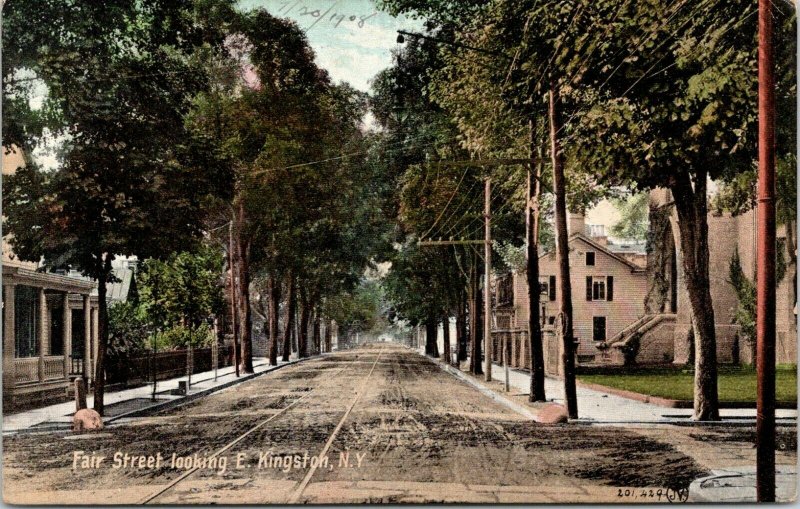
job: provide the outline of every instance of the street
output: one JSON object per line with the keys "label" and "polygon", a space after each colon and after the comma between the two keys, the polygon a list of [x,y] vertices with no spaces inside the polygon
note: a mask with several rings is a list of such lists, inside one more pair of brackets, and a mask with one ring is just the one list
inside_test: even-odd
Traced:
{"label": "street", "polygon": [[[754,461],[753,431],[747,428],[660,426],[632,428],[576,424],[547,426],[530,421],[443,370],[432,361],[407,348],[385,342],[310,359],[155,415],[131,419],[94,434],[76,435],[70,433],[26,434],[4,437],[4,498],[7,503],[120,504],[149,503],[180,503],[491,502],[667,501],[667,493],[678,499],[692,480],[708,475],[710,469]],[[779,463],[795,463],[796,436],[793,431],[777,436],[786,451],[778,454]]]}

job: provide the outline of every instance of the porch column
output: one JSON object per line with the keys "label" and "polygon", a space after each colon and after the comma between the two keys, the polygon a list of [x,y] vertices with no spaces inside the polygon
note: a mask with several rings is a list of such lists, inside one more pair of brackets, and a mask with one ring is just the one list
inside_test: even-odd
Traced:
{"label": "porch column", "polygon": [[38,297],[39,310],[38,331],[39,354],[38,367],[38,380],[41,382],[45,380],[44,361],[45,355],[49,354],[49,346],[47,330],[47,317],[48,307],[44,288],[39,288]]}
{"label": "porch column", "polygon": [[63,296],[63,306],[62,325],[64,364],[64,377],[68,379],[71,371],[72,338],[71,311],[69,305],[69,292],[65,292]]}
{"label": "porch column", "polygon": [[3,286],[4,293],[3,298],[4,328],[3,326],[3,361],[2,365],[3,385],[3,400],[12,404],[12,398],[11,398],[16,381],[15,368],[15,284],[8,284]]}
{"label": "porch column", "polygon": [[83,375],[87,382],[87,388],[91,381],[93,376],[93,372],[91,368],[91,357],[92,353],[91,342],[91,318],[90,297],[87,293],[83,298],[84,326],[84,350],[83,371]]}
{"label": "porch column", "polygon": [[[91,331],[92,329],[93,362],[96,363],[98,358],[97,354],[99,346],[99,308],[95,306],[92,310],[92,324]],[[93,375],[94,377],[97,369],[93,369]]]}

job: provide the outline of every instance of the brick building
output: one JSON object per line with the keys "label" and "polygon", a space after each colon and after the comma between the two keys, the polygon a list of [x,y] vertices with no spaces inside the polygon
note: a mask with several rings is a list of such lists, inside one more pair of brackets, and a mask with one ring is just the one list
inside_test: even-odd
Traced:
{"label": "brick building", "polygon": [[[614,337],[644,314],[644,303],[647,287],[644,253],[631,248],[631,243],[625,244],[620,253],[616,252],[617,246],[609,241],[601,228],[586,227],[583,215],[569,214],[569,252],[570,274],[573,296],[573,329],[577,344],[577,362],[582,365],[614,363],[613,351],[604,347],[608,339]],[[499,343],[495,350],[500,355],[503,338],[509,341],[513,366],[523,366],[528,355],[526,341],[529,310],[526,276],[524,272],[514,272],[497,280],[496,327],[494,333]],[[558,287],[557,283],[558,265],[555,251],[540,255],[539,263],[544,352],[548,373],[559,374],[561,347],[555,333],[558,311]]]}
{"label": "brick building", "polygon": [[[579,365],[667,364],[685,364],[690,360],[693,340],[690,309],[683,274],[677,217],[669,191],[661,189],[650,192],[650,248],[645,256],[634,243],[622,246],[611,243],[596,229],[584,226],[582,216],[570,215],[570,263],[573,297],[574,331],[577,342],[577,361]],[[740,303],[730,280],[731,261],[738,252],[742,271],[753,282],[756,269],[756,210],[736,216],[726,213],[709,213],[710,287],[716,323],[717,355],[719,363],[753,363],[755,339],[743,337],[735,318]],[[528,300],[525,273],[512,273],[497,279],[495,352],[501,352],[502,340],[508,341],[512,365],[522,367],[527,365],[527,340]],[[777,226],[778,241],[786,267],[785,275],[778,285],[776,298],[777,362],[782,363],[797,363],[796,267],[790,260],[785,226]],[[559,374],[561,346],[556,339],[554,326],[557,312],[556,290],[557,261],[554,252],[540,256],[544,352],[547,373]]]}

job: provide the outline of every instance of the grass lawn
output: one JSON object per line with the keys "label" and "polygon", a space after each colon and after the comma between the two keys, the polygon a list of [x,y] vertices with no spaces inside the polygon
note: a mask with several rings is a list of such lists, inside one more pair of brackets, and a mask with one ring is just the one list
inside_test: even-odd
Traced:
{"label": "grass lawn", "polygon": [[[688,400],[693,399],[693,374],[692,370],[666,367],[654,367],[652,368],[635,368],[598,374],[577,375],[580,381],[602,385],[615,388],[669,399]],[[719,397],[721,401],[744,402],[754,402],[756,398],[756,373],[754,367],[733,367],[725,366],[719,368]],[[797,402],[797,365],[788,364],[777,366],[776,386],[777,400],[783,402]]]}

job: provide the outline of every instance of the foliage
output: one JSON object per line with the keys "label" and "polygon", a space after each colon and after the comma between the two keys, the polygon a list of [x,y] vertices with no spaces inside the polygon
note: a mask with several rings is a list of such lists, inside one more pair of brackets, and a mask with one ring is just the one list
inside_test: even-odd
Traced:
{"label": "foliage", "polygon": [[326,300],[323,307],[323,311],[326,317],[335,321],[341,330],[358,329],[364,332],[376,331],[385,327],[384,304],[384,291],[377,280],[364,278],[354,290],[339,293]]}
{"label": "foliage", "polygon": [[625,239],[638,240],[642,241],[646,240],[649,227],[649,197],[648,193],[637,193],[625,199],[618,198],[611,201],[619,212],[621,216],[619,221],[611,227],[610,231],[612,235]]}
{"label": "foliage", "polygon": [[[4,6],[3,41],[5,60],[3,94],[18,107],[4,111],[4,129],[20,135],[6,140],[22,148],[30,162],[25,170],[7,179],[4,191],[7,205],[6,228],[13,233],[14,250],[22,259],[38,261],[42,255],[49,266],[72,266],[95,278],[109,275],[110,259],[116,255],[161,256],[175,249],[187,248],[199,234],[203,197],[217,191],[216,184],[226,182],[226,171],[206,149],[203,140],[189,137],[183,122],[190,98],[202,88],[206,79],[191,59],[197,48],[219,43],[218,36],[207,30],[205,2],[165,5],[158,1],[98,3],[85,1],[61,2],[41,0],[30,2],[9,2]],[[44,172],[29,160],[32,150],[45,143],[41,123],[46,122],[50,140],[60,137],[59,165],[55,172]],[[43,108],[25,110],[19,89],[27,81],[17,76],[28,75],[33,82],[47,87]],[[42,136],[28,135],[30,131],[42,132]],[[39,19],[32,30],[30,19]],[[37,186],[25,188],[33,180]]]}
{"label": "foliage", "polygon": [[206,318],[222,310],[223,302],[221,283],[223,266],[222,254],[217,250],[210,247],[204,247],[195,252],[186,252],[173,254],[165,261],[150,259],[144,261],[139,276],[139,291],[142,310],[154,326],[161,328],[170,327],[183,321],[189,326],[196,327]]}
{"label": "foliage", "polygon": [[[737,296],[738,304],[734,318],[734,322],[739,324],[742,338],[750,342],[754,342],[756,337],[756,320],[757,316],[756,299],[756,281],[754,277],[752,281],[745,274],[742,268],[740,256],[737,248],[734,253],[729,263],[729,270],[728,281],[732,286]],[[784,254],[785,250],[785,243],[779,243],[776,262],[776,285],[780,284],[785,276],[787,267]]]}
{"label": "foliage", "polygon": [[152,349],[154,347],[158,350],[180,349],[185,348],[190,345],[196,348],[201,348],[211,346],[216,339],[211,328],[206,322],[196,327],[186,327],[178,325],[169,328],[162,331],[155,332],[150,338],[150,342],[147,346]]}
{"label": "foliage", "polygon": [[109,333],[110,339],[109,356],[118,358],[134,356],[148,348],[148,339],[153,329],[142,308],[131,302],[127,301],[117,303],[109,307]]}

